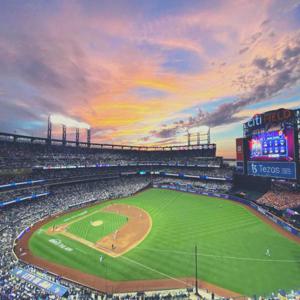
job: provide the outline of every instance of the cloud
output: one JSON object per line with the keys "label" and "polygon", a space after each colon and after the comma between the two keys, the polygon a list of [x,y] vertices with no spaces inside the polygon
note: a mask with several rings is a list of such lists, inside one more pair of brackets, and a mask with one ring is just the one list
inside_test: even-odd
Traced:
{"label": "cloud", "polygon": [[258,82],[247,95],[241,97],[237,100],[233,102],[220,105],[216,110],[210,113],[199,112],[196,118],[192,118],[194,125],[206,125],[212,127],[218,126],[224,124],[228,124],[243,120],[239,117],[234,115],[251,104],[267,101],[281,92],[297,83],[300,79],[300,54],[294,49],[298,49],[298,45],[293,48],[288,48],[290,53],[295,54],[293,55],[286,56],[286,48],[283,52],[283,57],[279,65],[278,60],[273,61],[267,58],[255,59],[252,64],[259,69],[265,71],[267,70],[272,71],[267,79],[262,83]]}
{"label": "cloud", "polygon": [[300,53],[300,46],[297,46],[293,48],[289,47],[288,47],[284,50],[283,57],[284,55],[284,59],[288,59],[296,57],[299,57]]}
{"label": "cloud", "polygon": [[242,48],[239,50],[239,54],[241,55],[248,51],[249,49],[248,45],[247,47]]}
{"label": "cloud", "polygon": [[149,133],[156,137],[159,138],[165,139],[166,138],[174,137],[176,135],[178,127],[176,126],[172,128],[163,128],[162,130],[158,131],[154,130]]}
{"label": "cloud", "polygon": [[255,58],[252,62],[252,64],[255,68],[253,72],[257,72],[257,70],[268,72],[268,76],[263,80],[259,75],[255,85],[252,88],[250,92],[237,98],[235,101],[219,105],[216,109],[211,112],[205,112],[199,107],[197,114],[185,120],[176,121],[171,128],[154,131],[156,132],[149,132],[156,137],[165,138],[174,137],[179,128],[189,128],[197,126],[206,125],[210,127],[214,127],[240,122],[245,118],[242,116],[235,115],[251,104],[267,101],[276,95],[278,95],[286,89],[294,86],[300,79],[300,52],[297,44],[292,47],[288,46],[282,51],[280,59],[274,58],[268,58],[264,57],[260,58]]}
{"label": "cloud", "polygon": [[269,59],[267,58],[255,58],[253,62],[253,65],[260,69],[265,71],[266,70],[270,69],[269,63]]}
{"label": "cloud", "polygon": [[269,24],[270,24],[271,20],[267,19],[263,21],[260,26],[263,27]]}

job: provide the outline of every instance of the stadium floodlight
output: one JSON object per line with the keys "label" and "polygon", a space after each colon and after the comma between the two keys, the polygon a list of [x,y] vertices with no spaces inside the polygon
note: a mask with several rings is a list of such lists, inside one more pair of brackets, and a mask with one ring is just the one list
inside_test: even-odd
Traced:
{"label": "stadium floodlight", "polygon": [[194,134],[198,132],[199,132],[199,128],[197,127],[192,127],[194,128],[189,128],[188,131],[189,133]]}
{"label": "stadium floodlight", "polygon": [[55,114],[51,115],[51,121],[53,124],[57,124],[61,125],[61,124],[65,125],[70,128],[71,128],[90,129],[90,125],[84,122],[81,122],[66,116],[64,116],[60,114]]}
{"label": "stadium floodlight", "polygon": [[202,125],[204,126],[200,126],[189,128],[188,127],[188,131],[192,134],[199,133],[197,132],[206,133],[209,131],[209,127],[207,126],[206,126]]}
{"label": "stadium floodlight", "polygon": [[206,134],[209,130],[209,127],[204,125],[203,126],[199,126],[198,129],[200,132],[206,132]]}

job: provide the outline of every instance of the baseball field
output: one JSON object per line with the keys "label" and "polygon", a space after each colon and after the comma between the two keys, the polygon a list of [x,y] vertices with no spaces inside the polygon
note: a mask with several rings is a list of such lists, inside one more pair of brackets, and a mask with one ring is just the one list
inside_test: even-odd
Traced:
{"label": "baseball field", "polygon": [[251,296],[265,294],[282,289],[300,288],[300,245],[297,241],[287,238],[247,208],[231,201],[161,189],[150,189],[131,197],[105,202],[62,215],[46,223],[32,234],[29,241],[29,248],[33,256],[89,274],[115,281],[128,281],[162,279],[177,280],[193,277],[195,273],[194,254],[195,244],[198,248],[198,275],[199,279],[240,294]]}

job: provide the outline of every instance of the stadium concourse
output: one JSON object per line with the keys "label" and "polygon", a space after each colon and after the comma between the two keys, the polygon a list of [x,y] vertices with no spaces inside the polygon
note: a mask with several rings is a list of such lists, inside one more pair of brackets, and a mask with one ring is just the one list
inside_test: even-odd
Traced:
{"label": "stadium concourse", "polygon": [[[22,231],[38,221],[74,207],[81,207],[104,200],[125,197],[136,193],[152,185],[170,185],[178,186],[183,185],[204,193],[212,192],[217,193],[247,195],[265,207],[273,210],[290,221],[296,226],[298,219],[294,216],[283,214],[282,209],[293,208],[295,212],[299,207],[299,193],[298,186],[294,186],[294,196],[286,197],[285,188],[280,186],[281,192],[274,195],[274,191],[280,189],[275,183],[264,191],[260,190],[256,193],[250,190],[238,189],[234,184],[234,169],[224,164],[223,159],[215,156],[215,152],[208,149],[202,150],[149,151],[96,149],[62,146],[50,146],[17,142],[0,141],[0,241],[1,247],[0,270],[0,298],[4,300],[9,299],[56,299],[60,298],[48,290],[13,275],[11,271],[18,267],[56,284],[66,287],[68,299],[100,299],[104,298],[123,299],[141,299],[141,294],[133,293],[129,295],[106,295],[68,281],[49,273],[45,270],[40,270],[31,265],[26,265],[17,259],[13,253],[13,243]],[[192,289],[169,292],[156,292],[143,294],[143,299],[192,299]],[[213,295],[208,291],[200,290],[200,294],[205,298],[223,295]]]}

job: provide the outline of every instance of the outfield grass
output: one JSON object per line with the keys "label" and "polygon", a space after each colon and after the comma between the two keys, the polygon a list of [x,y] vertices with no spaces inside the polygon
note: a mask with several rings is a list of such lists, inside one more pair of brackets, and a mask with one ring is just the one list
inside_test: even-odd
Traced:
{"label": "outfield grass", "polygon": [[[287,289],[300,288],[300,245],[282,236],[269,225],[262,221],[244,207],[233,202],[225,200],[167,190],[152,189],[129,198],[113,201],[113,203],[125,203],[139,207],[147,211],[152,219],[152,230],[142,243],[121,257],[114,258],[104,255],[104,263],[99,263],[99,252],[59,234],[48,236],[45,231],[54,224],[62,224],[68,222],[112,203],[108,202],[74,212],[56,219],[45,225],[41,229],[34,233],[29,242],[30,248],[33,254],[54,262],[81,270],[81,271],[114,280],[127,280],[190,277],[194,276],[194,245],[198,245],[198,252],[199,278],[222,287],[247,295],[263,295],[279,289]],[[99,212],[88,218],[72,224],[69,230],[73,233],[93,241],[97,240],[103,236],[112,232],[125,222],[122,216],[114,215],[110,213]],[[50,238],[58,238],[67,246],[71,247],[74,251],[68,252],[49,243]],[[94,228],[90,225],[90,220],[103,220],[103,225]],[[266,256],[266,249],[270,249],[271,257]]]}

